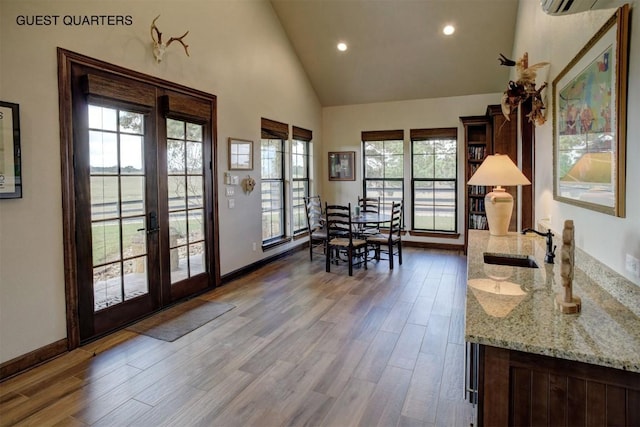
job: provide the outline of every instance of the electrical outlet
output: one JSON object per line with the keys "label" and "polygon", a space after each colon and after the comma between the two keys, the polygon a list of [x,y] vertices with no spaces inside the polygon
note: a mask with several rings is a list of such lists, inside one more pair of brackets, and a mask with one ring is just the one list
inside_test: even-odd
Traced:
{"label": "electrical outlet", "polygon": [[254,241],[252,245],[253,251],[256,251],[257,249],[257,243],[255,242]]}
{"label": "electrical outlet", "polygon": [[636,277],[640,277],[640,260],[632,255],[630,254],[626,254],[626,260],[625,265],[626,271],[630,273]]}
{"label": "electrical outlet", "polygon": [[235,207],[235,199],[228,199],[228,208],[230,209],[234,209]]}

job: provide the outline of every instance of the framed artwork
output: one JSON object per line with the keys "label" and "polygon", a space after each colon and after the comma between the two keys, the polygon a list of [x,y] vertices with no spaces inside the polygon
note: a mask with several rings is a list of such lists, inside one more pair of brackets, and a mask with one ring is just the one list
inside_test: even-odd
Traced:
{"label": "framed artwork", "polygon": [[19,115],[19,108],[18,104],[11,103],[0,101],[0,199],[17,198],[22,198],[21,163],[21,157]]}
{"label": "framed artwork", "polygon": [[230,137],[228,150],[229,154],[229,170],[253,170],[253,141],[234,138]]}
{"label": "framed artwork", "polygon": [[629,23],[629,8],[626,4],[614,14],[558,76],[553,80],[553,143],[554,165],[554,199],[563,202],[621,217],[625,216],[626,114]]}
{"label": "framed artwork", "polygon": [[344,152],[328,152],[329,177],[330,181],[355,181],[355,151],[346,151]]}

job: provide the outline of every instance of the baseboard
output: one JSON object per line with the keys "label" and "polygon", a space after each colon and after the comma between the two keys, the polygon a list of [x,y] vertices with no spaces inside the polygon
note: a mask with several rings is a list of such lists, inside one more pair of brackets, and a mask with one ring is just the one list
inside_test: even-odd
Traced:
{"label": "baseboard", "polygon": [[416,247],[428,249],[437,249],[457,251],[464,252],[464,244],[456,244],[440,243],[417,241],[411,241],[403,240],[401,244],[405,247]]}
{"label": "baseboard", "polygon": [[0,381],[3,381],[19,373],[32,368],[50,360],[68,351],[68,346],[67,339],[65,338],[3,363],[0,366]]}
{"label": "baseboard", "polygon": [[308,242],[297,246],[288,250],[260,260],[256,262],[243,267],[239,269],[221,276],[221,283],[225,284],[250,273],[269,263],[288,256],[298,251],[308,248]]}

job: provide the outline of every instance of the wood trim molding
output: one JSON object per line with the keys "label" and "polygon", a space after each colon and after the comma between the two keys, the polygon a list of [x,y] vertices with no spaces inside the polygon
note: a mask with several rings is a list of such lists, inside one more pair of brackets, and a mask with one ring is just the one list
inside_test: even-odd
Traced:
{"label": "wood trim molding", "polygon": [[423,242],[411,241],[403,240],[402,242],[403,246],[408,247],[415,247],[429,249],[440,249],[447,250],[464,251],[464,245],[462,244],[434,243],[436,242]]}
{"label": "wood trim molding", "polygon": [[306,244],[302,244],[283,252],[260,260],[239,269],[226,274],[221,277],[222,284],[225,284],[250,273],[258,269],[263,266],[282,258],[290,255],[298,251],[308,248],[308,242],[304,243]]}
{"label": "wood trim molding", "polygon": [[457,127],[455,128],[442,128],[420,129],[410,129],[410,140],[422,140],[444,138],[457,138]]}
{"label": "wood trim molding", "polygon": [[68,340],[65,338],[47,345],[1,364],[0,365],[0,381],[4,381],[10,377],[48,361],[53,358],[63,354],[68,351]]}
{"label": "wood trim molding", "polygon": [[292,126],[292,138],[296,140],[306,141],[308,142],[312,140],[312,132],[313,131],[302,128],[296,126]]}
{"label": "wood trim molding", "polygon": [[389,130],[387,131],[361,131],[361,137],[362,141],[373,141],[396,140],[403,140],[404,136],[404,130]]}
{"label": "wood trim molding", "polygon": [[408,234],[412,236],[425,237],[435,238],[452,239],[457,239],[460,237],[460,233],[436,232],[431,232],[414,230],[410,230]]}
{"label": "wood trim molding", "polygon": [[272,120],[271,119],[261,118],[261,133],[263,138],[274,138],[272,137],[280,138],[286,140],[289,136],[288,128],[288,124],[283,123]]}
{"label": "wood trim molding", "polygon": [[113,78],[106,78],[102,76],[94,74],[88,74],[83,77],[84,92],[87,94],[111,99],[122,100],[132,103],[147,106],[154,106],[156,101],[155,89],[151,86],[145,85],[139,82],[132,84],[130,80],[116,80]]}

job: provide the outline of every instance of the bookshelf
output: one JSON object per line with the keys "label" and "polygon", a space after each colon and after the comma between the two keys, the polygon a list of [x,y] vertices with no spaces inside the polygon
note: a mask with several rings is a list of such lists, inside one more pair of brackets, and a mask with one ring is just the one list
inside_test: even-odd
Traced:
{"label": "bookshelf", "polygon": [[488,229],[484,204],[484,199],[487,189],[485,186],[479,186],[467,185],[466,183],[477,169],[480,165],[486,156],[493,153],[491,123],[489,117],[484,116],[469,116],[460,118],[464,126],[465,138],[465,249],[469,229]]}
{"label": "bookshelf", "polygon": [[[514,162],[520,166],[523,173],[533,184],[521,187],[521,197],[518,197],[517,188],[513,187],[506,188],[514,198],[514,211],[512,215],[509,231],[515,231],[533,226],[534,211],[533,183],[535,178],[533,174],[535,145],[534,130],[526,115],[530,110],[530,106],[523,104],[520,118],[517,112],[513,112],[508,120],[503,116],[500,105],[488,105],[485,115],[460,117],[464,127],[465,136],[465,253],[468,239],[468,229],[488,229],[484,204],[484,197],[490,189],[483,186],[470,186],[466,183],[477,169],[487,155],[498,153],[509,155]],[[518,133],[520,135],[521,153],[518,152]]]}

